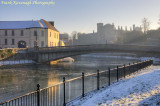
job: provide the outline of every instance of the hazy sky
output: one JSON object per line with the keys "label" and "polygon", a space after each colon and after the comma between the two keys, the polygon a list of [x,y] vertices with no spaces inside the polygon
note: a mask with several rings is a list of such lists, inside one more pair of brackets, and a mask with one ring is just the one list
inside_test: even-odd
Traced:
{"label": "hazy sky", "polygon": [[[61,33],[65,32],[70,33],[73,31],[84,32],[92,32],[94,29],[96,32],[96,23],[101,22],[106,23],[104,24],[110,23],[114,23],[116,27],[117,26],[124,26],[122,27],[128,26],[128,28],[134,24],[138,26],[140,26],[143,18],[146,17],[151,21],[151,28],[154,29],[158,27],[158,24],[157,24],[160,13],[160,0],[52,0],[56,2],[55,3],[54,5],[46,6],[48,5],[41,6],[43,5],[28,5],[30,6],[22,5],[4,5],[0,4],[0,21],[6,21],[11,20],[9,21],[22,20],[36,20],[43,19],[51,21],[51,20],[55,21],[55,25],[56,27],[60,32]],[[11,0],[14,1],[31,1],[29,0]],[[49,0],[36,0],[39,1],[51,1]],[[9,0],[0,0],[1,2],[4,1],[11,1]]]}

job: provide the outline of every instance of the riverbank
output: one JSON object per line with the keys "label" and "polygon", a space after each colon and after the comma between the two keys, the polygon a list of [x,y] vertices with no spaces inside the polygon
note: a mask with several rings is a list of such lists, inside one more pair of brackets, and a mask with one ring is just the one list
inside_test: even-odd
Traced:
{"label": "riverbank", "polygon": [[127,78],[115,83],[108,87],[107,85],[105,88],[102,88],[98,91],[93,92],[89,94],[84,98],[82,98],[78,100],[76,100],[69,104],[67,105],[84,106],[98,106],[117,105],[160,105],[160,80],[159,82],[160,76],[160,66],[152,66],[147,69],[141,71],[137,73],[132,74],[132,75],[127,77]]}
{"label": "riverbank", "polygon": [[[0,68],[2,69],[11,68],[15,67],[13,68],[18,67],[22,67],[30,65],[34,65],[39,64],[41,63],[36,63],[35,61],[31,60],[20,60],[16,61],[0,61]],[[74,59],[70,57],[65,58],[54,61],[50,61],[48,64],[52,65],[64,62],[74,62]]]}

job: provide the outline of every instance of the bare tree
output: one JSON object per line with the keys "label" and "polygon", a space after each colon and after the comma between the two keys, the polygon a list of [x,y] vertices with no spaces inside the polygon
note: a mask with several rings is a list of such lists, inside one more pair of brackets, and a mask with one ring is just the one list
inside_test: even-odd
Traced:
{"label": "bare tree", "polygon": [[77,33],[78,35],[77,31],[73,31],[71,34],[72,39],[76,39],[77,37]]}
{"label": "bare tree", "polygon": [[147,30],[148,31],[150,27],[150,23],[148,19],[144,17],[142,20],[142,25],[143,31],[146,35],[147,34]]}

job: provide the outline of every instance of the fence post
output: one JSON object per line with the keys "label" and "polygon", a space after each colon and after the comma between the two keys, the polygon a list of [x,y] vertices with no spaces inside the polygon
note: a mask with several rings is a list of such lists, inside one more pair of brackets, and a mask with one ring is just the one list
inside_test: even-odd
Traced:
{"label": "fence post", "polygon": [[151,66],[153,63],[153,58],[151,61]]}
{"label": "fence post", "polygon": [[144,69],[144,60],[142,63],[142,69]]}
{"label": "fence post", "polygon": [[139,70],[141,71],[141,70],[142,64],[141,66],[142,63],[140,59],[139,68],[140,66]]}
{"label": "fence post", "polygon": [[66,106],[65,97],[65,77],[63,77],[63,84],[64,90],[63,88],[64,92],[64,102],[63,106]]}
{"label": "fence post", "polygon": [[146,69],[146,59],[144,62],[144,69]]}
{"label": "fence post", "polygon": [[118,76],[119,76],[118,71],[119,67],[117,66],[117,83],[119,81],[119,77]]}
{"label": "fence post", "polygon": [[130,74],[130,62],[129,64],[129,76]]}
{"label": "fence post", "polygon": [[109,83],[109,87],[110,85],[110,66],[108,69],[108,73]]}
{"label": "fence post", "polygon": [[135,71],[134,69],[135,69],[134,65],[135,63],[133,61],[132,71],[133,69],[132,73],[136,72]]}
{"label": "fence post", "polygon": [[99,70],[97,70],[97,90],[99,90]]}
{"label": "fence post", "polygon": [[125,77],[125,63],[124,65],[124,79]]}
{"label": "fence post", "polygon": [[40,84],[37,84],[37,106],[40,106]]}
{"label": "fence post", "polygon": [[139,62],[137,60],[137,73],[139,69]]}
{"label": "fence post", "polygon": [[142,61],[141,66],[141,71],[143,69],[144,61]]}
{"label": "fence post", "polygon": [[82,72],[82,97],[84,97],[84,72]]}

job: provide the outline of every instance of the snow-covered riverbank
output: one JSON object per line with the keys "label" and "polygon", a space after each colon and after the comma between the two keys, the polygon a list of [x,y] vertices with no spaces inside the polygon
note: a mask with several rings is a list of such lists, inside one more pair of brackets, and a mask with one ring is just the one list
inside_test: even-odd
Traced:
{"label": "snow-covered riverbank", "polygon": [[138,73],[132,74],[132,75],[127,77],[127,78],[115,83],[108,87],[103,88],[96,92],[93,92],[88,95],[84,98],[82,98],[78,100],[75,100],[71,103],[67,105],[84,106],[97,106],[118,105],[133,105],[131,106],[140,105],[160,105],[160,80],[159,82],[160,76],[160,66],[151,66],[149,68]]}

